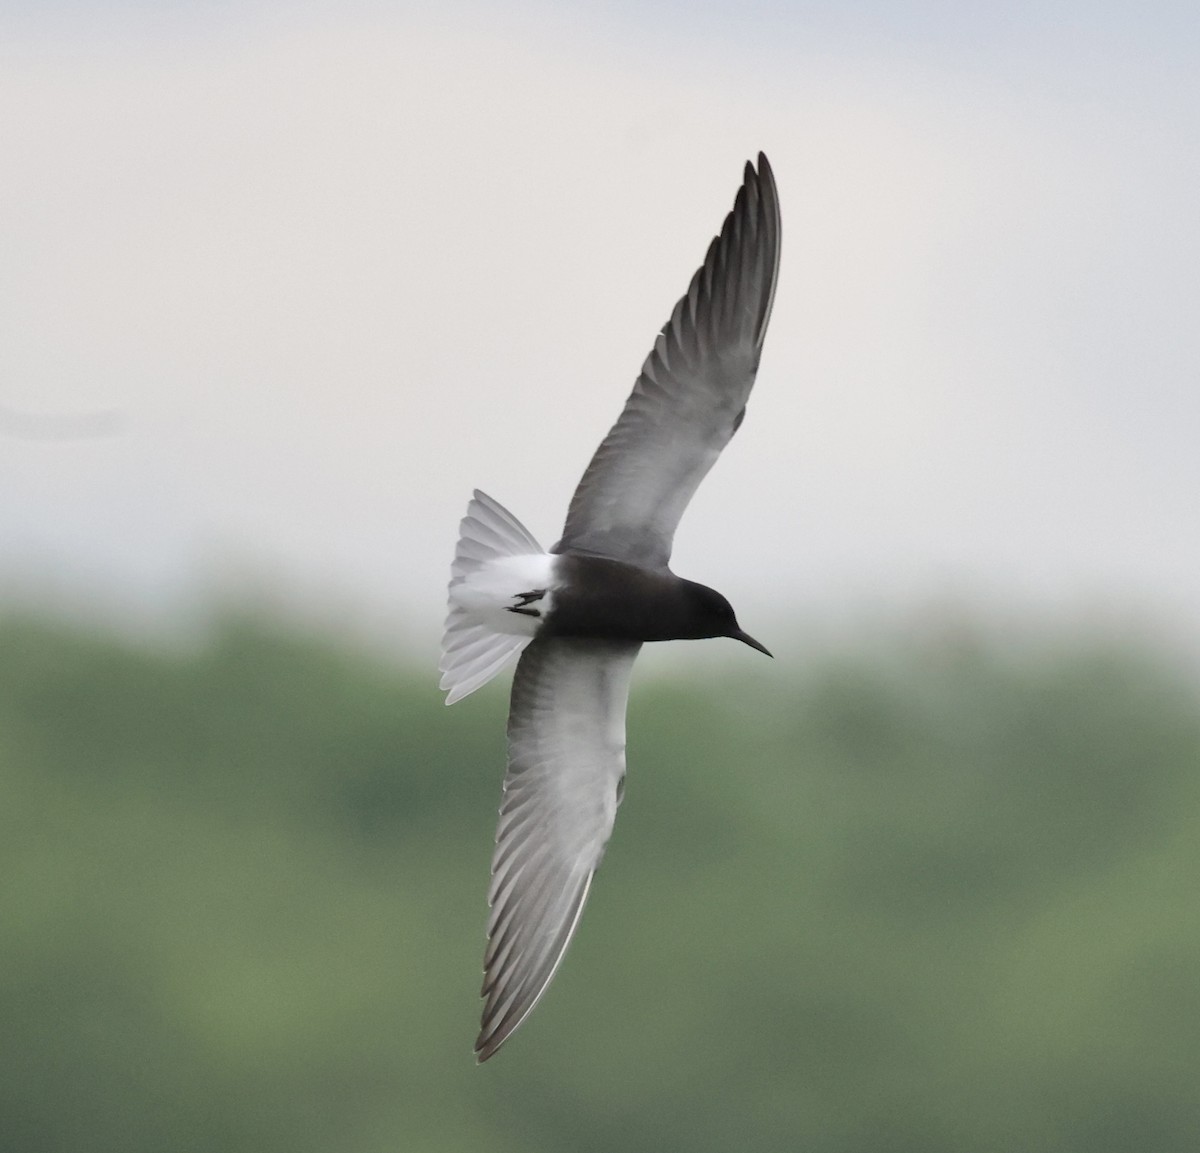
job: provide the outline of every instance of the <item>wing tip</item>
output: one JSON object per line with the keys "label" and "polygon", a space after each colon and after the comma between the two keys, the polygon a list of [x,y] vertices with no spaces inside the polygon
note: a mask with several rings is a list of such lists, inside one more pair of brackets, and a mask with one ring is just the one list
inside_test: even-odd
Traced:
{"label": "wing tip", "polygon": [[[575,897],[571,913],[547,946],[543,948],[540,962],[533,971],[522,976],[512,993],[496,992],[505,982],[505,972],[495,974],[481,1020],[481,1028],[474,1047],[477,1064],[481,1064],[495,1054],[529,1017],[551,985],[576,934],[591,888],[596,868],[591,868],[587,872]],[[485,988],[489,975],[485,969]]]}

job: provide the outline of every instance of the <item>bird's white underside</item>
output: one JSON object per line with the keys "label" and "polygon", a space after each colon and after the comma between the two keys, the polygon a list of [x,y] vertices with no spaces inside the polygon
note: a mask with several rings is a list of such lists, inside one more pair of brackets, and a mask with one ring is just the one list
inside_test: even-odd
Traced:
{"label": "bird's white underside", "polygon": [[[552,604],[556,562],[514,516],[488,496],[477,490],[461,523],[449,590],[449,607],[442,643],[440,688],[448,692],[446,704],[452,704],[480,688],[510,664],[536,634]],[[528,594],[542,590],[542,596],[526,606],[541,615],[512,611],[522,607]]]}
{"label": "bird's white underside", "polygon": [[[536,635],[542,619],[552,607],[556,557],[544,554],[500,557],[482,564],[459,582],[451,585],[449,592],[451,611],[459,609],[469,622],[494,632],[531,638]],[[546,592],[531,606],[541,614],[537,617],[512,611],[524,595],[538,589]]]}

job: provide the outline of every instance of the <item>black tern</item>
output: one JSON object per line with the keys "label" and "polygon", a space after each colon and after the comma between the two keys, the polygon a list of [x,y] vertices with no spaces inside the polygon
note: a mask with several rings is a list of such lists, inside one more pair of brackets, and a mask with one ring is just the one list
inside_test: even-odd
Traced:
{"label": "black tern", "polygon": [[460,528],[449,589],[449,610],[443,639],[440,683],[450,705],[489,681],[519,653],[508,718],[508,761],[492,865],[482,994],[485,1004],[475,1051],[480,1063],[491,1057],[527,1017],[549,985],[578,924],[594,874],[602,859],[622,797],[625,772],[625,716],[632,667],[643,642],[730,636],[770,656],[768,650],[742,630],[728,601],[712,588],[677,577],[668,567],[677,524],[696,489],[741,424],[758,367],[776,289],[782,227],[775,183],[767,158],[759,153],[757,169],[748,162],[733,208],[662,331],[617,422],[596,451],[571,501],[562,538],[548,553],[501,504],[476,489]]}

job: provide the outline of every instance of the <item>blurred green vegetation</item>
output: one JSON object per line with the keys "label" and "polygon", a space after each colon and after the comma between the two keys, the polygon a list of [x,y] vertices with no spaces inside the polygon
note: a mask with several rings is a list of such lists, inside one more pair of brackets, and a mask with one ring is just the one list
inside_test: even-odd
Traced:
{"label": "blurred green vegetation", "polygon": [[410,673],[336,644],[228,614],[198,649],[171,652],[16,614],[0,621],[0,1148],[31,1153],[534,1151],[801,1149],[826,1153],[1195,1150],[1200,1121],[1200,706],[1189,675],[1130,646],[1059,642],[1035,651],[917,637],[880,653],[835,653],[803,669],[739,663],[686,682],[635,678],[626,802],[578,938],[549,996],[504,1052],[482,1069],[472,1063],[488,862],[503,764],[504,686],[445,710],[431,672]]}

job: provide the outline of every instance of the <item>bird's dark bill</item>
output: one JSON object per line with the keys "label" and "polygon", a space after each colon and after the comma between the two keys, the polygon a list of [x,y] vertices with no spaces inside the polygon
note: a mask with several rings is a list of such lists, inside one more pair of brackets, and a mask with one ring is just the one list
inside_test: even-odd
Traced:
{"label": "bird's dark bill", "polygon": [[773,657],[773,655],[766,647],[740,629],[730,635],[734,638],[761,652],[769,657]]}

